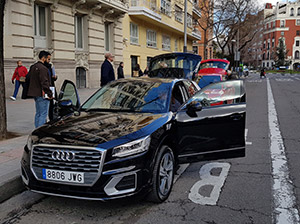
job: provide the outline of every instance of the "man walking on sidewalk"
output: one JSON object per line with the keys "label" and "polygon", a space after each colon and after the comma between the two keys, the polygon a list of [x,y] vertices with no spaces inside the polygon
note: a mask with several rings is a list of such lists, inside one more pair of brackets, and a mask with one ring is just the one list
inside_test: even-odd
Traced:
{"label": "man walking on sidewalk", "polygon": [[112,63],[114,59],[113,55],[110,53],[106,53],[105,56],[105,60],[102,65],[101,68],[101,87],[102,87],[108,83],[114,80],[115,80],[115,76],[114,71],[112,64]]}
{"label": "man walking on sidewalk", "polygon": [[15,101],[17,96],[20,85],[22,85],[22,88],[24,88],[23,84],[25,83],[26,75],[27,75],[27,71],[26,67],[22,65],[22,61],[20,60],[18,60],[17,63],[17,68],[16,68],[12,77],[12,84],[15,84],[15,88],[14,91],[13,96],[10,96],[10,100],[11,98],[14,102]]}
{"label": "man walking on sidewalk", "polygon": [[43,64],[46,62],[50,63],[50,58],[51,54],[50,53],[45,51],[41,51],[39,54],[39,58],[40,60],[38,62],[31,66],[30,71],[30,79],[28,92],[28,96],[34,97],[36,110],[35,119],[35,126],[36,128],[42,126],[46,121],[48,113],[49,105],[49,99],[52,99],[52,92],[50,89],[50,78],[48,72],[48,68]]}

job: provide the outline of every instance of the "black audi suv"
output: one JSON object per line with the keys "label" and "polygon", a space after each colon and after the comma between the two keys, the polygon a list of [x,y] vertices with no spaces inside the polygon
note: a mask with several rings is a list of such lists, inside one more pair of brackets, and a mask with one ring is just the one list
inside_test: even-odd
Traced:
{"label": "black audi suv", "polygon": [[168,198],[172,188],[176,166],[181,163],[224,158],[240,157],[245,155],[245,141],[244,137],[246,109],[244,82],[240,80],[229,81],[212,84],[200,90],[198,86],[191,81],[183,79],[131,78],[112,82],[97,91],[81,106],[75,85],[69,81],[64,82],[59,97],[58,113],[63,117],[46,124],[32,132],[28,139],[21,162],[23,181],[27,188],[37,193],[75,198],[98,200],[105,200],[136,195],[147,196],[151,201],[161,202]]}

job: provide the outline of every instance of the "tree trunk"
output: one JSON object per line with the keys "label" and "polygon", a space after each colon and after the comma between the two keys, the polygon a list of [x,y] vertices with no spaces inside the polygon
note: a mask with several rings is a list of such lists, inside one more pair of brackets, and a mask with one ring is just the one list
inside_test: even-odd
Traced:
{"label": "tree trunk", "polygon": [[6,0],[1,0],[0,3],[0,139],[6,138],[7,130],[7,121],[6,110],[5,91],[5,86],[4,67],[4,43],[3,45],[4,39],[4,12]]}

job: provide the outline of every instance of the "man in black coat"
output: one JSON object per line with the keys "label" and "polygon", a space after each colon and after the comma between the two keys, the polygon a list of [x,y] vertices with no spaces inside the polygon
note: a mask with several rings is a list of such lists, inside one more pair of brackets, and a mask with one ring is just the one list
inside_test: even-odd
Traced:
{"label": "man in black coat", "polygon": [[102,65],[101,68],[101,87],[102,87],[108,83],[115,80],[115,76],[114,71],[112,64],[112,63],[114,59],[113,55],[110,53],[106,53],[105,56],[105,60]]}
{"label": "man in black coat", "polygon": [[117,70],[118,79],[124,78],[124,74],[123,69],[124,63],[122,62],[121,61]]}

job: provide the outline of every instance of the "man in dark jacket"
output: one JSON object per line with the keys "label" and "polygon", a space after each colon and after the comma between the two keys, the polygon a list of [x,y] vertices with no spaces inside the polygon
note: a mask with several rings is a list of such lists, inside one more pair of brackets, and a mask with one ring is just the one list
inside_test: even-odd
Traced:
{"label": "man in dark jacket", "polygon": [[50,121],[52,121],[54,118],[54,100],[56,100],[57,95],[55,87],[55,81],[57,80],[57,76],[56,74],[54,65],[51,63],[46,62],[49,61],[50,61],[51,55],[48,55],[47,61],[45,61],[44,65],[48,68],[48,72],[50,79],[50,85],[54,90],[54,92],[53,99],[49,100],[49,109],[48,116]]}
{"label": "man in dark jacket", "polygon": [[108,83],[115,80],[114,70],[112,64],[112,63],[114,59],[113,55],[110,53],[106,53],[105,56],[105,60],[102,65],[101,68],[101,87],[102,87]]}
{"label": "man in dark jacket", "polygon": [[49,63],[50,59],[49,54],[50,56],[50,53],[45,51],[41,51],[39,54],[39,58],[40,60],[38,62],[31,66],[29,73],[30,77],[28,93],[27,95],[34,98],[35,102],[36,111],[35,118],[35,126],[36,128],[42,126],[46,121],[48,113],[49,103],[49,99],[52,99],[52,92],[50,89],[50,77],[48,73],[48,68],[44,65],[45,61]]}
{"label": "man in dark jacket", "polygon": [[122,62],[120,62],[119,66],[117,71],[118,79],[120,79],[124,78],[124,73],[123,69],[124,63]]}

